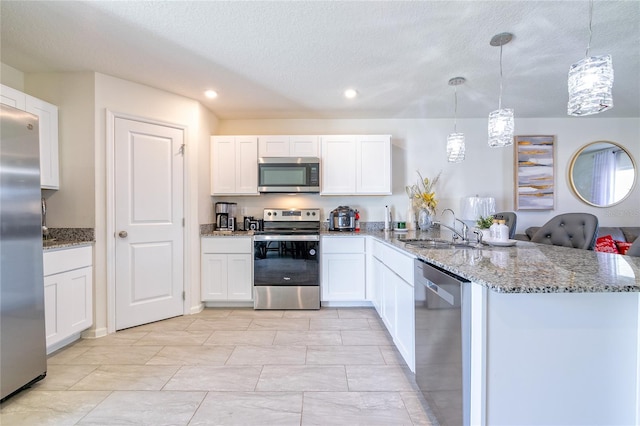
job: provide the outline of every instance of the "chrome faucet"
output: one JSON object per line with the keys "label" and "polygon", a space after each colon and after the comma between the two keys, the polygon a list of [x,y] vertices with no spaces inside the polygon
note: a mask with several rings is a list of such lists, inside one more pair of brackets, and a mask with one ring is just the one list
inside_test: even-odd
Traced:
{"label": "chrome faucet", "polygon": [[[469,230],[468,225],[461,220],[455,217],[455,213],[452,209],[448,208],[442,211],[441,216],[447,211],[451,211],[453,218],[452,226],[446,225],[440,222],[435,222],[433,223],[444,227],[450,230],[454,233],[453,239],[461,238],[463,242],[467,243],[469,240],[468,236]],[[455,228],[456,220],[462,224],[462,233],[458,232]]]}

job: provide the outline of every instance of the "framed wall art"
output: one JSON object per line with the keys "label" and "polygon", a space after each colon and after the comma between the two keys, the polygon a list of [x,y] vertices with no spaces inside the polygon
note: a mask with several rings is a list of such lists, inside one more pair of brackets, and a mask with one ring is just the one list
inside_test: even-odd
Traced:
{"label": "framed wall art", "polygon": [[547,135],[532,135],[528,136],[515,136],[515,197],[515,210],[553,210],[555,197],[554,150],[555,136]]}

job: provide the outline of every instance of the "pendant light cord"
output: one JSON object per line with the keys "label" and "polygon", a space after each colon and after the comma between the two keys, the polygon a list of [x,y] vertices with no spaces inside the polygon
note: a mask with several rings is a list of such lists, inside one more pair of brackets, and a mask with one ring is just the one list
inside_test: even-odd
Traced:
{"label": "pendant light cord", "polygon": [[454,86],[454,133],[457,133],[457,86]]}
{"label": "pendant light cord", "polygon": [[499,110],[502,109],[501,106],[501,101],[503,89],[503,79],[502,62],[502,58],[503,44],[501,44],[500,47],[500,82],[499,101]]}
{"label": "pendant light cord", "polygon": [[589,38],[588,45],[587,45],[585,57],[589,57],[590,45],[591,45],[592,37],[592,24],[593,4],[593,0],[590,0],[589,7]]}

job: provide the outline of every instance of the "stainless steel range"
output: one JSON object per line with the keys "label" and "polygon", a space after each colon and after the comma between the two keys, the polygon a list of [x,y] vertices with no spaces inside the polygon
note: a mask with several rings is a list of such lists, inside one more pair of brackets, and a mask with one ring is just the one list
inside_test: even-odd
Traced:
{"label": "stainless steel range", "polygon": [[254,240],[254,309],[320,309],[319,251],[320,209],[265,209],[263,215],[263,230],[255,233]]}

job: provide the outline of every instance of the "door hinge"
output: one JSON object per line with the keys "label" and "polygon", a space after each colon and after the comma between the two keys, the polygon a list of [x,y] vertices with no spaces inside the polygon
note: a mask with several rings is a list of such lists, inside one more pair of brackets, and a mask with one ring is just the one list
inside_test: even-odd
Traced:
{"label": "door hinge", "polygon": [[182,226],[185,227],[185,218],[182,218]]}
{"label": "door hinge", "polygon": [[186,146],[186,144],[182,144],[179,149],[179,153],[182,155],[184,155]]}
{"label": "door hinge", "polygon": [[184,290],[182,293],[182,297],[183,301],[186,300],[186,293]]}

